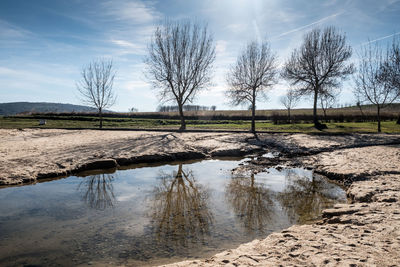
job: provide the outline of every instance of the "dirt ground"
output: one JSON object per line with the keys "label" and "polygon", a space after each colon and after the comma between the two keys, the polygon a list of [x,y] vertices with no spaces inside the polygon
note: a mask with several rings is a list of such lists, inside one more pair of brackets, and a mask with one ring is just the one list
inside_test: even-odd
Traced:
{"label": "dirt ground", "polygon": [[[400,261],[400,136],[380,134],[322,135],[288,134],[260,134],[257,140],[252,134],[226,133],[187,133],[72,130],[0,130],[0,184],[16,184],[59,175],[65,175],[87,169],[110,167],[134,163],[220,156],[244,155],[261,149],[281,152],[278,164],[301,164],[340,182],[349,185],[348,190],[349,204],[341,204],[324,211],[322,221],[309,225],[295,225],[281,232],[272,234],[262,240],[255,240],[232,250],[225,251],[207,259],[175,263],[167,266],[339,266],[397,266]],[[254,161],[254,166],[265,166],[268,162],[261,158]]]}

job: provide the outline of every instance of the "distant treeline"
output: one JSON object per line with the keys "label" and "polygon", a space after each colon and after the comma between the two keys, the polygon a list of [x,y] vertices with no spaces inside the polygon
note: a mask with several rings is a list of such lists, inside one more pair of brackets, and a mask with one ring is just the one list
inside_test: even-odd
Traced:
{"label": "distant treeline", "polygon": [[[355,114],[346,113],[348,114],[339,113],[323,115],[319,115],[318,119],[324,122],[331,123],[329,122],[335,123],[340,122],[338,123],[345,122],[376,122],[377,118],[376,114],[370,113],[369,112],[365,114],[359,114],[353,113]],[[313,123],[313,116],[309,114],[297,114],[289,116],[291,123]],[[269,118],[274,124],[285,124],[289,122],[287,115],[275,113]],[[381,114],[381,121],[392,121],[396,120],[398,124],[400,124],[399,120],[400,118],[398,114],[388,112]]]}
{"label": "distant treeline", "polygon": [[60,103],[34,102],[12,102],[8,103],[0,103],[0,115],[8,116],[9,115],[23,114],[23,113],[27,114],[36,113],[58,113],[63,112],[67,113],[76,112],[94,112],[98,111],[95,108],[79,105],[68,104]]}
{"label": "distant treeline", "polygon": [[[354,109],[350,110],[336,109],[328,110],[326,118],[320,111],[318,116],[320,120],[328,122],[374,122],[377,120],[375,112],[370,111],[365,111],[361,114],[359,110]],[[236,121],[242,120],[243,121],[252,119],[250,111],[209,111],[198,113],[193,111],[187,113],[186,118],[189,120],[196,120],[219,121],[223,120]],[[106,113],[102,115],[107,120],[117,122],[122,122],[131,119],[150,119],[173,120],[180,120],[178,112],[149,112],[147,113]],[[12,116],[16,118],[30,118],[54,120],[66,120],[89,121],[94,121],[98,120],[98,113],[36,113],[36,114]],[[256,115],[256,120],[270,121],[276,124],[281,124],[288,123],[287,111],[282,110],[267,112]],[[290,119],[292,123],[313,123],[312,111],[300,110],[293,110]],[[399,116],[399,111],[387,111],[381,113],[382,120],[398,120]]]}
{"label": "distant treeline", "polygon": [[[183,111],[207,111],[209,110],[214,111],[216,110],[216,106],[209,106],[191,105],[184,105],[183,107]],[[179,111],[179,107],[177,105],[174,105],[170,106],[158,106],[157,108],[157,112],[175,112]]]}

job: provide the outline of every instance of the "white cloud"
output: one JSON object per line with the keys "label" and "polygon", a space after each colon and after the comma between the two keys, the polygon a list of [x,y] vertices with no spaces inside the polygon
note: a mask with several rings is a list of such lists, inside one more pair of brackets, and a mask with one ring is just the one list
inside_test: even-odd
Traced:
{"label": "white cloud", "polygon": [[146,45],[142,42],[140,43],[132,41],[116,39],[111,39],[110,42],[118,47],[117,48],[111,55],[113,57],[119,57],[124,56],[129,54],[138,55],[142,55],[146,54]]}
{"label": "white cloud", "polygon": [[392,34],[377,38],[373,40],[362,43],[361,46],[372,43],[380,41],[388,38],[393,37],[400,34],[400,32],[399,32]]}
{"label": "white cloud", "polygon": [[385,11],[385,10],[390,8],[394,5],[400,1],[400,0],[392,0],[382,1],[382,0],[380,1],[381,6],[379,8],[380,11]]}
{"label": "white cloud", "polygon": [[247,27],[248,27],[246,23],[234,23],[227,25],[225,28],[230,31],[236,34],[241,33],[245,31],[246,31]]}
{"label": "white cloud", "polygon": [[134,48],[138,46],[136,45],[131,42],[124,40],[116,40],[112,39],[111,42],[117,45],[124,47]]}
{"label": "white cloud", "polygon": [[[37,86],[37,88],[40,88],[40,84],[44,83],[45,84],[60,85],[64,86],[69,83],[71,83],[71,81],[65,78],[60,78],[56,76],[43,74],[44,73],[49,73],[42,70],[33,71],[22,69],[15,69],[3,67],[0,67],[0,80],[5,80],[18,82],[23,83],[28,87]],[[2,82],[2,84],[8,85],[8,83]]]}
{"label": "white cloud", "polygon": [[261,43],[262,40],[258,24],[256,20],[254,20],[256,19],[252,20],[252,22],[256,38],[257,38],[257,42]]}
{"label": "white cloud", "polygon": [[149,1],[144,2],[137,0],[133,1],[123,0],[109,0],[104,2],[103,2],[102,6],[105,12],[105,14],[114,19],[117,20],[130,22],[136,24],[144,24],[152,22],[160,17],[160,13],[156,11],[153,5],[153,2]]}
{"label": "white cloud", "polygon": [[328,20],[335,18],[340,15],[344,13],[344,11],[340,12],[339,12],[332,15],[328,16],[316,21],[300,27],[293,29],[283,33],[279,34],[276,38],[279,38],[289,34],[304,30],[312,26],[320,24]]}
{"label": "white cloud", "polygon": [[128,81],[121,83],[120,87],[128,91],[140,91],[144,89],[150,89],[150,85],[146,82],[141,80],[130,80],[132,81]]}
{"label": "white cloud", "polygon": [[8,92],[3,98],[4,102],[13,101],[39,101],[60,102],[79,103],[79,99],[76,95],[75,81],[73,77],[79,78],[78,69],[75,76],[67,66],[65,69],[52,65],[39,65],[25,64],[23,68],[13,67],[0,67],[0,83],[4,89]]}
{"label": "white cloud", "polygon": [[24,29],[20,27],[18,27],[5,21],[0,19],[0,44],[12,45],[19,44],[27,40],[27,38],[32,37],[33,33]]}
{"label": "white cloud", "polygon": [[219,40],[217,41],[216,42],[216,53],[219,54],[224,53],[226,50],[227,45],[227,41],[223,40]]}

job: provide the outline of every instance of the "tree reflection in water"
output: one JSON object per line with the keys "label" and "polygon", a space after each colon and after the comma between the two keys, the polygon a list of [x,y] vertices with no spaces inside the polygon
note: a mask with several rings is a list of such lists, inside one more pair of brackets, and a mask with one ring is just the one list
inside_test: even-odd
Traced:
{"label": "tree reflection in water", "polygon": [[82,199],[86,202],[89,207],[100,210],[104,210],[110,207],[113,207],[115,200],[113,184],[114,177],[110,174],[98,174],[92,175],[84,178],[84,180],[78,185],[78,190],[83,192]]}
{"label": "tree reflection in water", "polygon": [[326,190],[328,185],[324,180],[319,177],[313,175],[311,179],[306,176],[300,175],[293,169],[288,169],[285,174],[286,182],[287,184],[284,191],[279,193],[277,197],[283,208],[287,213],[292,223],[301,223],[301,224],[313,221],[321,214],[323,209],[333,205],[336,201],[328,194],[329,190]]}
{"label": "tree reflection in water", "polygon": [[190,170],[183,171],[182,164],[179,164],[178,171],[174,172],[170,175],[162,175],[158,186],[154,188],[152,196],[152,205],[151,209],[152,227],[158,242],[164,243],[168,246],[175,245],[180,245],[187,247],[189,241],[194,242],[201,241],[205,234],[209,233],[210,227],[213,217],[208,205],[209,197],[209,192],[207,188],[198,183]]}
{"label": "tree reflection in water", "polygon": [[269,189],[265,188],[264,184],[256,182],[254,174],[249,177],[237,176],[232,178],[227,186],[226,192],[228,201],[230,202],[233,207],[235,214],[244,225],[247,231],[250,232],[258,231],[263,233],[266,228],[266,224],[269,222],[273,208],[273,203]]}

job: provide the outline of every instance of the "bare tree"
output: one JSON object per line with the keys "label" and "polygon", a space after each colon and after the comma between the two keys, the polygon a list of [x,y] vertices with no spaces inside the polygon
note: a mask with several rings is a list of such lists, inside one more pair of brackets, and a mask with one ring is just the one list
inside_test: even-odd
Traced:
{"label": "bare tree", "polygon": [[240,221],[244,226],[247,232],[251,233],[255,231],[264,232],[266,225],[271,222],[273,207],[273,195],[269,188],[266,187],[263,183],[257,182],[253,173],[248,176],[234,175],[226,187],[226,195],[229,202],[232,206],[234,212]]}
{"label": "bare tree", "polygon": [[353,73],[353,65],[347,62],[353,53],[351,47],[346,44],[346,36],[340,33],[333,27],[328,27],[322,30],[320,29],[315,29],[305,35],[303,42],[300,48],[294,50],[290,58],[285,64],[281,76],[290,82],[291,84],[299,87],[298,93],[301,95],[313,95],[314,104],[313,107],[313,118],[315,127],[319,129],[327,127],[319,123],[317,115],[317,107],[319,95],[326,93],[327,90],[340,86],[342,80],[344,80],[348,75]]}
{"label": "bare tree", "polygon": [[114,177],[110,174],[96,174],[85,178],[78,186],[78,190],[82,190],[83,193],[82,198],[90,207],[95,209],[104,210],[110,207],[114,206],[116,199],[114,193],[114,189],[113,185]]}
{"label": "bare tree", "polygon": [[103,120],[102,113],[105,109],[110,107],[115,104],[116,96],[113,90],[113,84],[116,73],[113,68],[113,62],[110,60],[99,59],[101,60],[93,61],[83,68],[81,73],[82,77],[81,80],[77,82],[76,86],[82,97],[82,101],[86,104],[96,108],[98,112],[100,119],[100,128],[104,127],[103,126]]}
{"label": "bare tree", "polygon": [[251,132],[255,132],[255,118],[256,100],[259,96],[266,97],[266,90],[276,83],[275,78],[277,73],[276,64],[276,56],[272,52],[269,43],[265,41],[260,44],[254,41],[248,44],[238,57],[236,63],[231,68],[227,76],[227,83],[230,85],[226,95],[230,98],[233,105],[246,104],[250,104],[252,115]]}
{"label": "bare tree", "polygon": [[356,105],[359,109],[362,117],[364,117],[364,114],[362,108],[363,103],[363,99],[360,94],[360,92],[358,92],[355,90],[354,92],[356,100]]}
{"label": "bare tree", "polygon": [[324,90],[324,93],[320,95],[320,106],[323,111],[324,115],[324,120],[327,121],[327,109],[330,108],[334,107],[337,101],[337,99],[340,93],[340,91],[332,89],[333,90]]}
{"label": "bare tree", "polygon": [[210,195],[209,188],[202,186],[194,176],[192,170],[184,170],[181,163],[178,165],[178,171],[171,174],[162,174],[159,180],[159,185],[154,187],[151,197],[151,211],[152,225],[157,238],[159,242],[166,242],[170,248],[172,246],[178,248],[184,247],[187,248],[190,242],[197,242],[210,232],[210,227],[213,222],[213,215],[210,209],[210,205],[209,201]]}
{"label": "bare tree", "polygon": [[305,223],[316,219],[327,206],[332,205],[337,201],[336,196],[329,194],[330,190],[326,190],[330,187],[321,177],[313,175],[311,180],[309,177],[297,174],[292,168],[285,171],[285,189],[281,192],[277,193],[277,199],[282,207],[282,209],[286,211],[288,218],[294,223]]}
{"label": "bare tree", "polygon": [[152,82],[154,88],[160,90],[160,100],[165,101],[176,101],[179,109],[179,113],[181,120],[180,130],[186,129],[186,125],[182,107],[188,102],[192,102],[197,93],[209,85],[211,81],[212,65],[215,59],[215,46],[212,37],[208,31],[207,26],[203,26],[197,23],[193,23],[189,21],[181,21],[175,22],[169,21],[165,21],[163,25],[157,27],[154,34],[153,39],[148,47],[149,54],[145,60],[147,66],[146,73],[147,78]]}
{"label": "bare tree", "polygon": [[383,63],[381,76],[380,77],[382,81],[388,82],[388,86],[395,88],[398,91],[400,91],[400,42],[398,38],[394,38],[391,45],[387,50],[387,51],[384,62]]}
{"label": "bare tree", "polygon": [[392,82],[384,71],[385,57],[382,48],[379,44],[372,44],[370,43],[361,48],[359,55],[360,60],[359,61],[358,71],[354,78],[355,82],[355,89],[354,94],[362,98],[362,100],[370,103],[376,106],[377,110],[378,132],[381,132],[381,114],[380,116],[381,109],[385,107],[399,98],[400,92],[397,88],[393,86]]}
{"label": "bare tree", "polygon": [[[385,61],[383,65],[383,69],[381,77],[381,80],[384,80],[388,82],[390,86],[394,88],[395,90],[400,91],[400,42],[399,38],[393,38],[393,39],[392,43],[387,52],[386,55]],[[397,122],[397,124],[400,124],[400,114],[399,114]]]}
{"label": "bare tree", "polygon": [[288,122],[291,123],[291,115],[290,113],[292,108],[294,108],[298,103],[300,99],[300,98],[293,89],[289,89],[285,95],[281,96],[280,101],[280,102],[288,111]]}

